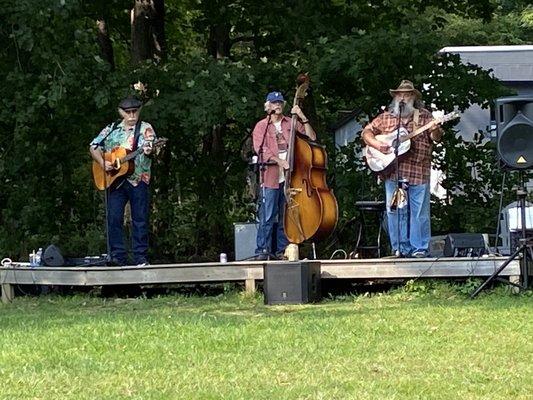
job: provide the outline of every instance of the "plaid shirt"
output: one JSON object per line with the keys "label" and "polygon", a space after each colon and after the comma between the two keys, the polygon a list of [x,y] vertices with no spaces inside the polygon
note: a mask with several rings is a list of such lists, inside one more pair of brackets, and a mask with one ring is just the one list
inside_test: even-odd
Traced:
{"label": "plaid shirt", "polygon": [[[429,130],[420,134],[411,140],[410,150],[399,158],[399,173],[400,179],[407,179],[409,184],[416,185],[429,183],[430,177],[431,159],[433,143]],[[397,129],[398,121],[397,117],[386,110],[369,123],[364,130],[372,132],[373,135],[386,134],[393,132]],[[431,113],[425,109],[420,109],[419,118],[417,127],[421,127],[433,120]],[[382,179],[396,179],[396,171],[394,162],[379,175]],[[409,132],[413,132],[414,128],[414,122],[412,116],[406,125],[402,124]]]}
{"label": "plaid shirt", "polygon": [[[276,129],[273,123],[266,117],[259,121],[255,126],[252,133],[254,151],[260,156],[261,150],[261,144],[263,143],[263,153],[261,162],[273,162],[272,157],[279,155],[279,148]],[[279,180],[280,168],[277,164],[273,163],[273,165],[267,165],[262,184],[268,188],[279,189]],[[284,115],[281,120],[281,128],[283,137],[287,143],[289,142],[291,123],[292,119]],[[305,127],[300,121],[296,121],[296,131],[305,135]],[[263,142],[263,138],[266,129],[266,136]]]}

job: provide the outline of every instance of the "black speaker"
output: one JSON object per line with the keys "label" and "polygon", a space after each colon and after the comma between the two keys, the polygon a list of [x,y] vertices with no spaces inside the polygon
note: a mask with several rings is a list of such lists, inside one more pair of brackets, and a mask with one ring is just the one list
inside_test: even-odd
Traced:
{"label": "black speaker", "polygon": [[56,267],[63,266],[65,262],[61,252],[58,247],[52,244],[47,247],[44,252],[43,256],[43,260],[44,265],[49,266]]}
{"label": "black speaker", "polygon": [[530,169],[533,165],[533,97],[523,97],[518,96],[514,97],[500,98],[495,101],[496,108],[497,148],[498,154],[504,165],[512,169]]}
{"label": "black speaker", "polygon": [[320,270],[320,262],[312,261],[303,261],[299,262],[291,262],[264,264],[263,270],[264,274],[264,298],[265,304],[271,305],[276,304],[302,304],[312,302],[318,302],[321,297]]}
{"label": "black speaker", "polygon": [[446,257],[479,257],[487,252],[486,244],[482,234],[478,233],[454,233],[446,235],[443,255]]}

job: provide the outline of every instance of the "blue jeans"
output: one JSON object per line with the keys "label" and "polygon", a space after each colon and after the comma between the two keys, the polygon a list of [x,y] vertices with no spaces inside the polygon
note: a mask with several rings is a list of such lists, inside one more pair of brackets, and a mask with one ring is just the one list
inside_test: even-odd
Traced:
{"label": "blue jeans", "polygon": [[256,254],[276,254],[284,251],[289,243],[284,231],[283,224],[283,218],[285,206],[284,184],[281,183],[279,189],[265,188],[260,188],[259,205],[259,222],[257,236],[257,243]]}
{"label": "blue jeans", "polygon": [[128,261],[126,249],[124,241],[124,214],[126,203],[130,202],[132,225],[132,250],[135,264],[139,264],[147,262],[148,243],[148,224],[149,202],[149,186],[145,183],[141,181],[137,186],[134,186],[126,180],[117,189],[111,189],[108,195],[108,228],[111,257],[122,265],[127,265]]}
{"label": "blue jeans", "polygon": [[390,210],[390,202],[393,194],[398,186],[396,181],[392,180],[386,180],[385,184],[387,215],[388,232],[392,249],[395,253],[398,248],[398,217],[397,213],[399,210],[400,222],[400,242],[399,247],[401,255],[408,255],[416,251],[428,251],[431,234],[430,217],[430,193],[429,184],[413,185],[409,185],[408,192],[408,206],[395,210]]}

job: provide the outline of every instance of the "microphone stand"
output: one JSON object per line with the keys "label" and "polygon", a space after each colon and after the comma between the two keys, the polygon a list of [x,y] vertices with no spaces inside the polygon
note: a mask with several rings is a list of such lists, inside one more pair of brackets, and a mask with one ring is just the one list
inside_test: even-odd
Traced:
{"label": "microphone stand", "polygon": [[259,181],[262,192],[262,198],[261,200],[264,205],[265,199],[264,200],[265,189],[263,184],[264,182],[264,174],[266,170],[266,166],[270,164],[264,162],[264,155],[263,150],[267,132],[271,121],[272,112],[269,112],[268,115],[267,123],[264,130],[261,143],[259,148],[258,161],[259,170],[260,172],[259,177]]}
{"label": "microphone stand", "polygon": [[[399,107],[398,124],[397,122],[396,137],[394,147],[395,162],[396,176],[397,190],[400,190],[400,185],[399,160],[398,158],[400,142],[400,133],[402,112],[404,107],[403,102],[400,102]],[[397,233],[398,247],[396,252],[396,256],[399,257],[401,256],[400,247],[401,239],[400,218],[399,199],[398,195],[397,200],[396,209],[397,217]]]}
{"label": "microphone stand", "polygon": [[[264,207],[265,201],[265,197],[264,176],[265,172],[268,165],[274,165],[271,163],[264,161],[264,152],[263,150],[268,129],[268,128],[271,123],[271,117],[274,112],[271,109],[268,113],[267,123],[264,130],[261,143],[259,149],[258,157],[259,175],[259,181],[261,193],[261,206],[259,207]],[[268,257],[272,256],[271,252]]]}
{"label": "microphone stand", "polygon": [[111,250],[109,232],[109,221],[108,198],[108,190],[106,169],[105,164],[105,160],[104,156],[106,151],[106,140],[110,135],[116,128],[118,125],[117,123],[100,141],[100,142],[93,145],[96,150],[99,146],[102,150],[103,165],[104,189],[104,196],[105,218],[105,224],[106,246],[106,262],[110,262],[112,257],[111,254]]}

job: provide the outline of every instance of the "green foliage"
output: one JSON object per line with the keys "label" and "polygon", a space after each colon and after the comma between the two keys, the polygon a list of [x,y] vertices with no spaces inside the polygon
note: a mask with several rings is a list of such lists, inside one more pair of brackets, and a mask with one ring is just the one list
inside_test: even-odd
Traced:
{"label": "green foliage", "polygon": [[[33,249],[55,241],[69,256],[105,252],[102,196],[92,188],[87,150],[89,141],[108,123],[116,118],[116,103],[125,95],[135,93],[145,100],[143,118],[153,124],[158,134],[171,140],[154,168],[151,226],[153,260],[213,259],[219,252],[233,253],[232,222],[253,220],[254,207],[245,191],[246,162],[240,151],[255,122],[261,117],[264,94],[274,88],[282,90],[290,100],[296,74],[308,70],[312,80],[320,140],[327,145],[333,173],[328,175],[340,205],[339,231],[324,246],[324,253],[354,244],[353,203],[356,199],[378,197],[381,190],[361,163],[359,142],[335,152],[327,127],[337,120],[337,111],[358,108],[362,115],[375,115],[389,101],[388,89],[407,76],[424,87],[425,100],[447,110],[457,106],[462,109],[475,102],[485,105],[500,94],[498,85],[483,72],[461,65],[456,58],[435,56],[440,47],[451,44],[461,30],[466,38],[477,37],[476,44],[491,40],[491,29],[509,33],[501,38],[509,44],[527,42],[531,9],[521,2],[461,1],[381,1],[368,3],[312,0],[303,7],[299,0],[273,4],[249,0],[222,2],[175,0],[165,2],[168,54],[164,63],[147,62],[133,66],[130,61],[129,1],[87,1],[27,0],[5,4],[0,10],[0,38],[4,44],[0,50],[0,118],[4,132],[0,139],[0,254],[21,259]],[[435,226],[439,232],[453,228],[459,211],[477,207],[476,217],[461,219],[464,231],[491,227],[489,215],[495,216],[493,204],[484,207],[499,189],[499,176],[478,161],[490,159],[492,151],[486,143],[466,144],[450,138],[439,150],[439,161],[450,178],[448,184],[454,195],[444,204],[437,206]],[[106,20],[115,56],[114,70],[101,58],[96,39],[96,19]],[[223,40],[227,54],[217,59],[208,55],[215,39]],[[494,26],[482,25],[476,18],[487,20],[494,14]],[[476,179],[470,177],[473,164],[479,172]],[[133,89],[136,82],[144,84],[144,89]]]}

